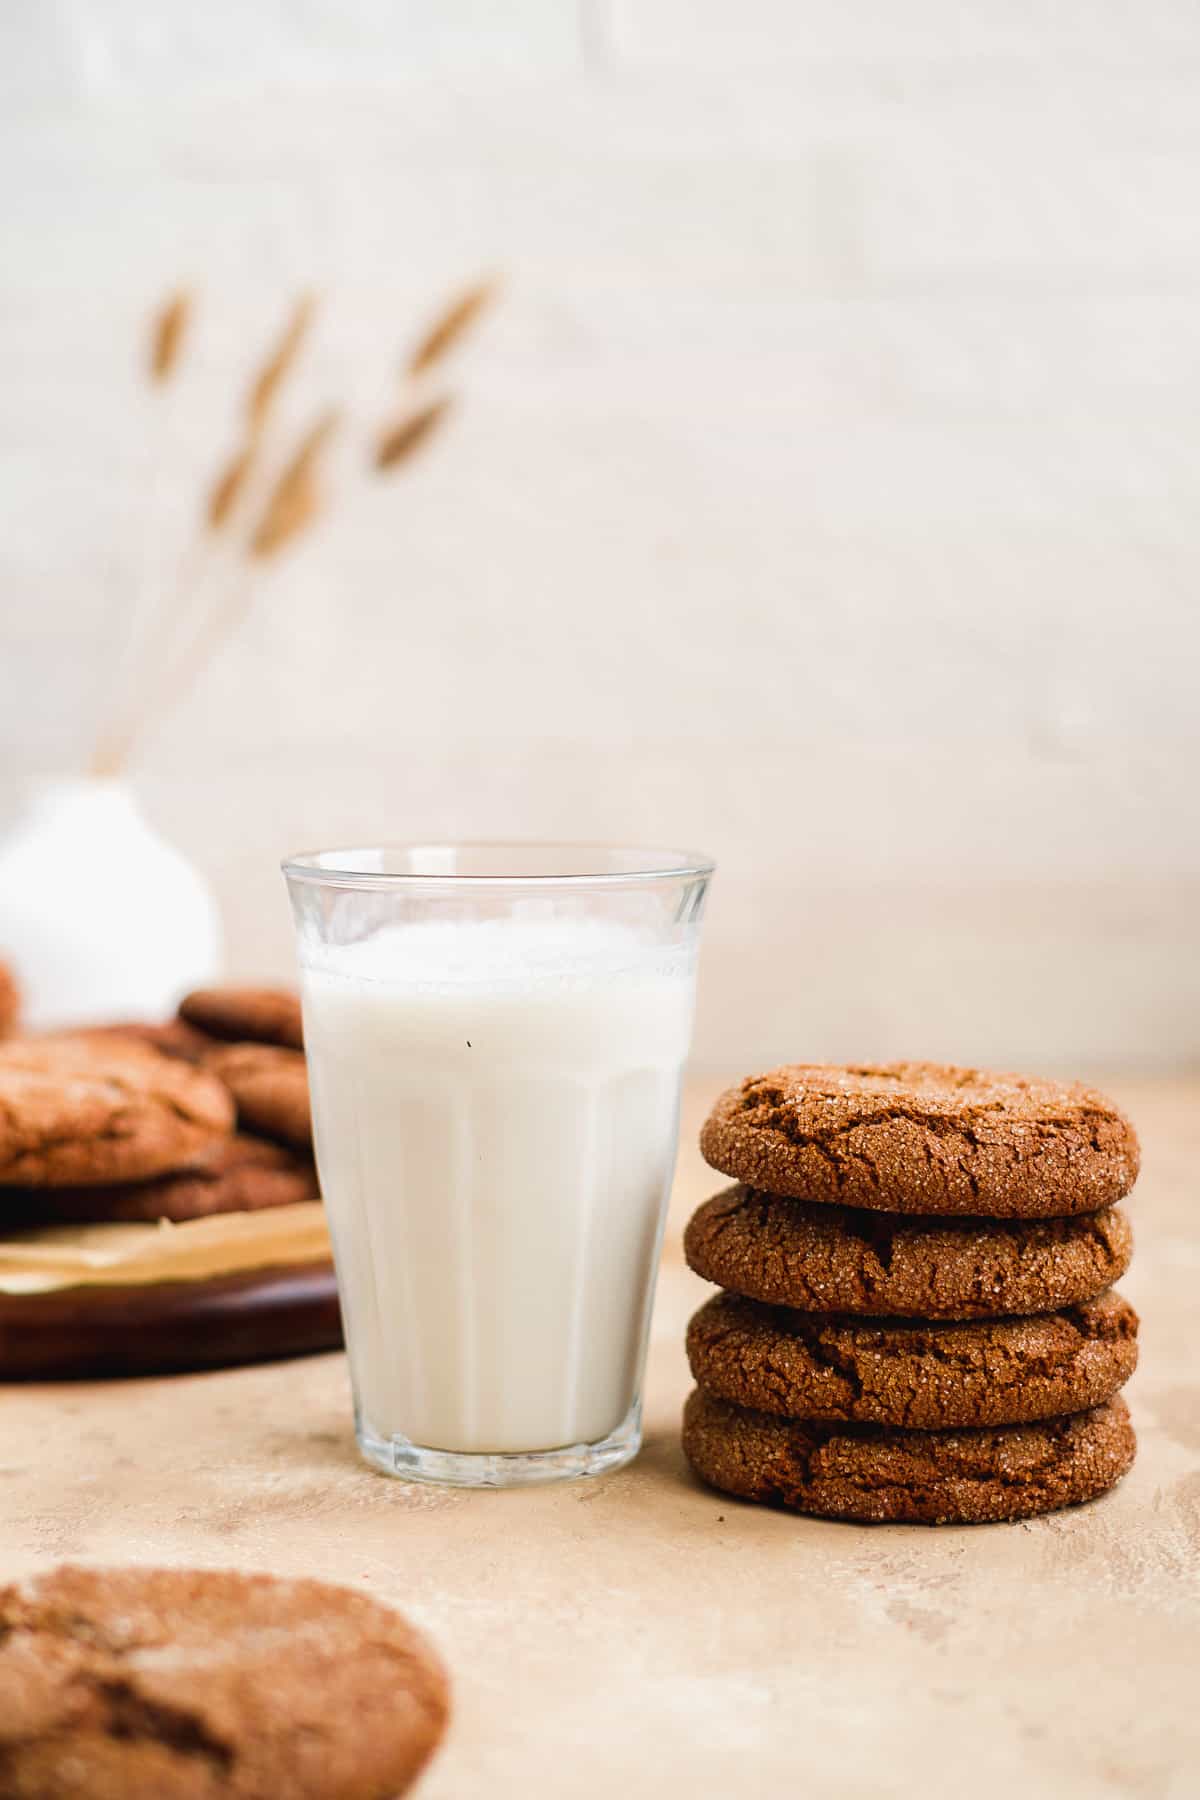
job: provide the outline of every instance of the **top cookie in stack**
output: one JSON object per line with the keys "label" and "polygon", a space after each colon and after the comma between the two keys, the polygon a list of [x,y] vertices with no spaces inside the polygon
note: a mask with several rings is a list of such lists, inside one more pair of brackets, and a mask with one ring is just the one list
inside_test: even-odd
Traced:
{"label": "top cookie in stack", "polygon": [[698,1384],[685,1413],[684,1448],[700,1475],[726,1491],[819,1515],[875,1521],[969,1522],[1026,1516],[1094,1497],[1125,1473],[1135,1451],[1127,1410],[1116,1396],[1136,1362],[1136,1315],[1110,1287],[1129,1263],[1132,1235],[1117,1203],[1135,1182],[1139,1152],[1132,1125],[1106,1097],[1081,1086],[923,1063],[841,1067],[794,1065],[746,1080],[720,1097],[703,1129],[700,1145],[708,1163],[742,1183],[700,1206],[684,1240],[691,1267],[727,1290],[704,1307],[689,1327],[688,1354]]}

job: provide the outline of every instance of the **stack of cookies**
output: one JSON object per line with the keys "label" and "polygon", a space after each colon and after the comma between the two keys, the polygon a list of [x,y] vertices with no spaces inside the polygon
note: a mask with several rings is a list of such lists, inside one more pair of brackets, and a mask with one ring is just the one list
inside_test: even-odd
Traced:
{"label": "stack of cookies", "polygon": [[688,1354],[697,1388],[686,1403],[683,1444],[702,1479],[733,1495],[817,1516],[875,1522],[967,1523],[1027,1517],[1092,1499],[1113,1485],[1132,1464],[1136,1445],[1121,1389],[1136,1365],[1137,1315],[1111,1287],[1129,1265],[1133,1239],[1119,1202],[1136,1179],[1140,1152],[1132,1125],[1110,1101],[1086,1087],[916,1062],[867,1067],[788,1066],[745,1081],[719,1098],[703,1129],[700,1148],[709,1164],[740,1183],[701,1205],[685,1232],[690,1267],[725,1290],[701,1308],[689,1325]]}
{"label": "stack of cookies", "polygon": [[329,1241],[314,1168],[299,1003],[294,994],[262,989],[232,989],[189,995],[176,1018],[163,1024],[92,1026],[66,1036],[12,1038],[0,1047],[0,1318],[0,1377],[129,1372],[204,1365],[331,1346],[341,1339]]}

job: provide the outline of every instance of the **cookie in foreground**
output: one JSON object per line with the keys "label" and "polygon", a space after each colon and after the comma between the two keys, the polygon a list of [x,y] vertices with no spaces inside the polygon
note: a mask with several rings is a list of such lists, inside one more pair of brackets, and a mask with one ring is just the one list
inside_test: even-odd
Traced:
{"label": "cookie in foreground", "polygon": [[1122,1276],[1132,1256],[1133,1235],[1125,1210],[1116,1206],[1067,1218],[1001,1220],[973,1217],[928,1219],[830,1204],[813,1204],[736,1185],[699,1206],[687,1227],[684,1242],[688,1265],[708,1281],[754,1299],[811,1312],[947,1319],[983,1318],[1050,1311],[1096,1297]]}
{"label": "cookie in foreground", "polygon": [[701,1132],[701,1152],[712,1167],[753,1187],[806,1200],[903,1213],[1019,1218],[1055,1217],[1095,1211],[1122,1198],[1134,1184],[1139,1168],[1139,1145],[1131,1123],[1108,1098],[1082,1085],[924,1062],[900,1062],[874,1065],[789,1065],[745,1080],[719,1097]]}
{"label": "cookie in foreground", "polygon": [[1137,1362],[1137,1315],[1127,1301],[1112,1291],[1074,1307],[1033,1316],[968,1322],[922,1322],[816,1316],[768,1306],[730,1294],[718,1294],[699,1310],[688,1327],[687,1348],[693,1377],[704,1392],[741,1406],[791,1418],[832,1422],[857,1421],[926,1429],[1023,1423],[1086,1410],[1112,1398],[1131,1377]]}
{"label": "cookie in foreground", "polygon": [[442,1737],[449,1712],[448,1679],[434,1651],[401,1614],[363,1595],[319,1582],[219,1571],[65,1568],[0,1590],[0,1792],[14,1800],[251,1800],[390,1800],[410,1786]]}
{"label": "cookie in foreground", "polygon": [[1091,1410],[1031,1424],[943,1431],[900,1430],[877,1426],[803,1423],[745,1409],[694,1390],[684,1409],[683,1449],[695,1472],[712,1487],[748,1500],[819,1517],[869,1523],[969,1524],[1028,1518],[1092,1500],[1111,1488],[1130,1469],[1137,1445],[1125,1402],[1119,1397]]}

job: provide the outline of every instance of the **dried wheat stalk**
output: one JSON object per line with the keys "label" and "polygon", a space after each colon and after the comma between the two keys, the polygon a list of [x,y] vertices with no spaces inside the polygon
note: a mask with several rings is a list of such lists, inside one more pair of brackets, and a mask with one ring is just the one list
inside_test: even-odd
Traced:
{"label": "dried wheat stalk", "polygon": [[[104,734],[91,764],[95,772],[116,773],[147,728],[178,703],[251,607],[253,595],[252,564],[278,552],[307,529],[322,512],[321,459],[337,423],[337,413],[328,410],[303,435],[268,494],[255,527],[243,541],[239,529],[230,548],[238,561],[196,618],[187,618],[193,609],[163,602],[151,624],[152,662],[143,661],[144,686],[137,703]],[[243,441],[220,470],[205,497],[204,532],[197,546],[206,565],[216,553],[216,534],[257,501],[256,474],[262,462],[267,429],[280,392],[301,353],[317,307],[313,294],[300,295],[286,324],[254,376],[246,399]],[[446,356],[494,299],[499,284],[489,279],[467,289],[442,310],[409,356],[408,374],[418,377]],[[454,402],[445,394],[409,407],[382,432],[373,450],[375,470],[388,472],[416,454],[443,423]],[[191,315],[191,296],[181,288],[155,316],[150,347],[150,372],[156,383],[167,380],[177,366]],[[172,661],[172,645],[178,642],[181,622],[191,636]],[[203,589],[196,578],[192,584],[203,598]]]}
{"label": "dried wheat stalk", "polygon": [[256,557],[265,557],[284,545],[314,519],[320,509],[320,494],[316,476],[319,458],[337,423],[337,413],[329,411],[307,432],[281,474],[268,500],[262,516],[250,540],[250,553]]}
{"label": "dried wheat stalk", "polygon": [[282,334],[272,346],[253,379],[247,403],[248,420],[242,443],[220,471],[208,494],[206,509],[207,524],[212,531],[219,531],[228,520],[247,487],[258,461],[262,439],[278,394],[297,361],[313,319],[316,303],[313,294],[302,294],[294,304],[291,316]]}
{"label": "dried wheat stalk", "polygon": [[[138,655],[137,698],[104,732],[91,762],[94,772],[113,772],[124,763],[134,742],[172,698],[178,699],[190,686],[200,668],[235,623],[245,603],[240,591],[231,607],[228,600],[209,621],[192,622],[187,601],[202,589],[201,572],[193,568],[193,579],[176,594],[173,607],[161,606],[152,618]],[[302,295],[294,305],[289,323],[260,366],[252,384],[247,405],[249,418],[243,443],[219,473],[208,494],[204,520],[210,535],[224,527],[249,487],[273,405],[300,352],[316,307],[312,295]],[[266,534],[262,555],[295,534],[316,510],[315,491],[300,499],[295,491],[275,497],[276,510]],[[182,294],[160,315],[154,345],[168,341],[167,359],[176,356],[186,317]],[[183,647],[172,661],[172,653],[183,635]],[[160,685],[151,692],[151,677],[160,676]],[[310,465],[317,450],[314,445],[305,461]],[[303,466],[293,485],[304,480]]]}
{"label": "dried wheat stalk", "polygon": [[[152,386],[165,386],[178,367],[195,308],[190,290],[180,286],[164,298],[150,318],[146,343],[146,373]],[[144,559],[137,573],[131,625],[126,634],[111,686],[121,694],[132,671],[136,676],[139,657],[147,636],[152,643],[162,619],[161,608],[151,611],[147,625],[142,597],[149,592],[150,571]],[[110,716],[93,750],[89,767],[92,773],[103,775],[115,773],[124,757],[125,737],[119,714]],[[139,484],[139,498],[144,502],[148,493],[152,508],[163,473],[162,443],[149,446],[151,452],[146,481]],[[157,408],[153,417],[159,434],[164,431],[163,412]]]}
{"label": "dried wheat stalk", "polygon": [[438,428],[452,408],[453,402],[449,396],[442,396],[406,414],[385,430],[379,439],[375,450],[374,465],[379,472],[387,471],[406,460],[421,447],[432,432]]}
{"label": "dried wheat stalk", "polygon": [[247,483],[256,459],[257,441],[252,439],[228,461],[210,490],[206,511],[208,525],[213,530],[219,530],[227,521]]}
{"label": "dried wheat stalk", "polygon": [[105,742],[93,763],[93,772],[114,773],[124,767],[136,741],[184,698],[201,672],[249,609],[253,591],[244,570],[240,579],[225,583],[217,607],[201,624],[191,642],[175,662],[163,671],[139,712]]}
{"label": "dried wheat stalk", "polygon": [[310,293],[304,293],[296,301],[290,318],[276,345],[255,377],[248,398],[247,409],[252,431],[260,431],[265,426],[277,393],[297,359],[310,329],[316,308],[316,298]]}
{"label": "dried wheat stalk", "polygon": [[[282,548],[319,515],[321,500],[317,472],[320,456],[336,425],[337,414],[329,410],[307,431],[276,483],[248,549],[252,557],[263,558]],[[135,738],[186,696],[198,677],[248,613],[253,597],[253,586],[244,562],[237,578],[225,584],[215,610],[204,619],[189,645],[169,669],[148,703],[117,747],[119,759],[123,760]]]}
{"label": "dried wheat stalk", "polygon": [[418,376],[443,358],[492,303],[498,292],[499,284],[493,277],[473,285],[453,300],[433,322],[410,355],[407,367],[409,375]]}
{"label": "dried wheat stalk", "polygon": [[193,308],[191,293],[184,289],[178,289],[166,300],[155,315],[151,326],[149,372],[153,382],[164,382],[170,378],[178,363]]}

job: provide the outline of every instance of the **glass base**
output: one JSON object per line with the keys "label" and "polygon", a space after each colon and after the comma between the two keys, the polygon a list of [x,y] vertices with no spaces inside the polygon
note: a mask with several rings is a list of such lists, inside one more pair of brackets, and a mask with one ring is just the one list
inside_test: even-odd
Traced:
{"label": "glass base", "polygon": [[494,1453],[465,1453],[423,1448],[398,1435],[387,1439],[373,1432],[365,1420],[356,1420],[356,1438],[363,1457],[376,1468],[389,1475],[413,1481],[473,1488],[503,1488],[608,1474],[632,1461],[642,1444],[640,1399],[611,1434],[597,1442],[534,1452]]}

